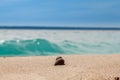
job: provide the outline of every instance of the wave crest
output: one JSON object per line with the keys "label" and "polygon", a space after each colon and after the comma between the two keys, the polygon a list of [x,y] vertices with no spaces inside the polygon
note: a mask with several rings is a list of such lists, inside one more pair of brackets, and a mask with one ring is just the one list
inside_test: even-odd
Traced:
{"label": "wave crest", "polygon": [[18,55],[16,56],[21,55],[25,55],[23,56],[28,55],[30,54],[28,53],[32,53],[32,55],[48,55],[50,53],[64,53],[64,51],[56,44],[44,39],[36,39],[32,40],[13,40],[5,41],[1,44],[0,45],[0,55],[4,55],[3,56],[7,55],[11,56]]}

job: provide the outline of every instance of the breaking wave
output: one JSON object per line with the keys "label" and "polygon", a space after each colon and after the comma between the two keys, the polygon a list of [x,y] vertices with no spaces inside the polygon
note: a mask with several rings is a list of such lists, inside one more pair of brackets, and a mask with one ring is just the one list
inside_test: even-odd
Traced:
{"label": "breaking wave", "polygon": [[[30,40],[5,40],[0,42],[0,56],[40,56],[38,55],[43,56],[51,55],[64,54],[70,54],[74,53],[79,54],[77,53],[81,54],[86,53],[84,54],[91,53],[115,53],[120,52],[119,45],[120,47],[120,44],[112,44],[104,42],[97,43],[93,44],[89,43],[90,44],[86,43],[78,43],[67,40],[61,41],[63,42],[55,43],[57,42],[52,42],[46,39],[32,39]],[[114,45],[114,49],[113,47]]]}

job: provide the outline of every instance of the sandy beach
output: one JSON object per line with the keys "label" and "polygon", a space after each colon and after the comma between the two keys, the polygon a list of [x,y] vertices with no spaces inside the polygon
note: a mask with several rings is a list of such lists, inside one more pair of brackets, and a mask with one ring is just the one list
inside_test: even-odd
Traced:
{"label": "sandy beach", "polygon": [[54,66],[54,63],[57,56],[47,56],[23,57],[1,57],[0,60],[0,80],[114,80],[114,77],[120,77],[120,55],[118,54],[114,54],[110,55],[66,55],[62,56],[65,60],[65,64],[67,65],[59,66]]}

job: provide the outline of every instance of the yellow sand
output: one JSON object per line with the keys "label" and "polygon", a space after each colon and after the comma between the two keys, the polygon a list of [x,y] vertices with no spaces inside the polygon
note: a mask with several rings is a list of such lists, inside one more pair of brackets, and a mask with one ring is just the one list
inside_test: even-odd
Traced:
{"label": "yellow sand", "polygon": [[65,64],[67,65],[61,66],[54,66],[54,64],[56,56],[52,56],[44,57],[43,56],[37,57],[1,57],[0,60],[0,80],[114,80],[114,77],[120,77],[120,56],[119,54],[116,54],[112,55],[66,55],[62,56],[65,60]]}

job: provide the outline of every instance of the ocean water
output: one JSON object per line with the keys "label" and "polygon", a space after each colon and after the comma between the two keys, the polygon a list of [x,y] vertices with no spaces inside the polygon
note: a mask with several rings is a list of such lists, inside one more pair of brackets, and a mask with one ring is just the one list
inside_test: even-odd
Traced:
{"label": "ocean water", "polygon": [[120,52],[120,31],[110,30],[111,31],[103,30],[82,30],[11,30],[4,29],[0,30],[0,56],[46,56],[51,55],[68,54],[119,54]]}

